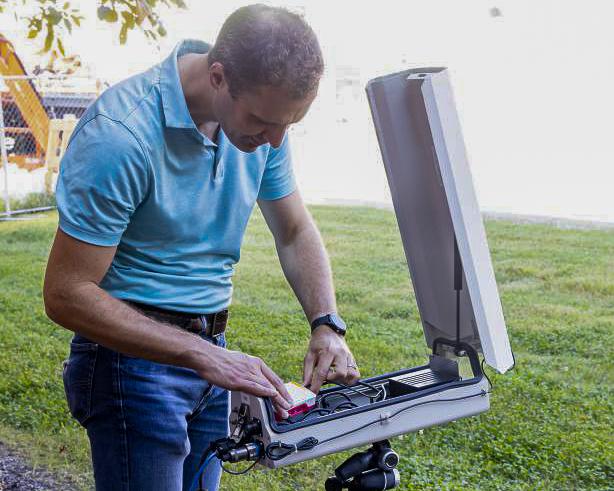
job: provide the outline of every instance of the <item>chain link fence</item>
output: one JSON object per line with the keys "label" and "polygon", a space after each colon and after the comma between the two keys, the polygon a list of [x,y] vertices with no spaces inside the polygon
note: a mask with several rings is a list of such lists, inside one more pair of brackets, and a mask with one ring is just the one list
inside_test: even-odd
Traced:
{"label": "chain link fence", "polygon": [[102,83],[91,78],[64,77],[0,76],[0,164],[2,173],[3,203],[4,211],[0,215],[6,217],[26,212],[37,211],[42,207],[34,207],[24,208],[23,203],[37,201],[27,198],[28,193],[46,193],[51,199],[60,162],[70,136],[78,120],[88,107],[103,90]]}

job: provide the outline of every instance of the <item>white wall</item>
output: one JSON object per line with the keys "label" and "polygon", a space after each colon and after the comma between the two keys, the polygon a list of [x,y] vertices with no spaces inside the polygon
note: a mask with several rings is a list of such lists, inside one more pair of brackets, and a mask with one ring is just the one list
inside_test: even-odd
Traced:
{"label": "white wall", "polygon": [[[613,153],[610,142],[614,104],[614,29],[614,2],[607,0],[409,0],[372,2],[305,0],[285,4],[301,5],[320,38],[329,65],[318,99],[305,121],[294,130],[294,146],[297,176],[307,199],[385,201],[390,199],[363,90],[356,99],[346,96],[340,105],[335,98],[335,73],[337,64],[358,67],[362,86],[371,77],[412,66],[443,65],[450,68],[481,207],[485,210],[614,221],[614,203],[611,190],[614,179]],[[247,2],[190,1],[191,12],[173,13],[166,22],[169,35],[158,50],[134,34],[126,47],[119,47],[107,25],[95,21],[90,0],[81,3],[89,8],[89,21],[69,45],[79,52],[99,76],[115,81],[141,70],[165,56],[178,39],[191,36],[213,41],[223,19],[236,7]],[[17,43],[22,56],[32,58],[33,50],[25,46],[25,33],[14,30],[5,33]],[[503,16],[491,16],[491,7],[498,7]]]}

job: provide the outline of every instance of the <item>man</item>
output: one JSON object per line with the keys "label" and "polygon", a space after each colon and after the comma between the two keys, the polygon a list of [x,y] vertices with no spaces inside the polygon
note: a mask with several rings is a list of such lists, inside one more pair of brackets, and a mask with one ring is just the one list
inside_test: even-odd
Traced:
{"label": "man", "polygon": [[[63,375],[70,412],[88,430],[97,490],[187,490],[197,470],[199,459],[211,441],[228,435],[228,389],[271,398],[278,411],[287,416],[289,396],[281,380],[261,359],[225,348],[224,328],[232,293],[231,277],[247,222],[256,200],[274,237],[282,268],[313,328],[304,364],[304,383],[317,392],[326,380],[353,384],[360,376],[343,336],[345,326],[337,315],[329,262],[319,234],[294,184],[286,129],[304,116],[316,95],[323,68],[321,51],[314,33],[301,17],[281,9],[255,5],[239,9],[226,20],[213,48],[199,41],[183,41],[164,62],[107,90],[80,119],[64,157],[57,189],[59,225],[48,262],[44,288],[45,309],[52,320],[76,333]],[[217,489],[221,468],[211,465],[205,476],[205,489]]]}

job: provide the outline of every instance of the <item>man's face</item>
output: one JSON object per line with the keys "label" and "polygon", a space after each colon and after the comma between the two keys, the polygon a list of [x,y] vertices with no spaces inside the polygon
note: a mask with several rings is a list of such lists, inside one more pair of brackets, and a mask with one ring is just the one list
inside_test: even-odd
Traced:
{"label": "man's face", "polygon": [[234,98],[229,94],[227,83],[222,83],[217,86],[213,102],[213,106],[216,118],[219,122],[225,134],[236,147],[245,152],[253,152],[258,146],[268,143],[275,148],[281,145],[287,128],[292,124],[301,120],[307,112],[316,95],[315,90],[303,99],[296,100],[288,96],[284,89],[268,86],[259,86],[239,94]]}

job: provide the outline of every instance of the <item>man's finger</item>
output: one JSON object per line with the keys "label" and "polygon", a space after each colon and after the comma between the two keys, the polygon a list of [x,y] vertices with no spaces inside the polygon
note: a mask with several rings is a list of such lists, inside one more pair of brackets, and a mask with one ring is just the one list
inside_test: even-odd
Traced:
{"label": "man's finger", "polygon": [[354,385],[360,378],[360,373],[356,362],[351,354],[348,354],[347,358],[347,362],[346,364],[347,368],[346,381],[345,380],[346,385]]}
{"label": "man's finger", "polygon": [[240,389],[243,391],[261,397],[269,397],[275,407],[277,412],[281,414],[282,418],[287,418],[288,416],[287,409],[289,409],[290,405],[280,394],[277,389],[263,376],[256,380],[250,380],[246,382],[247,389]]}
{"label": "man's finger", "polygon": [[269,367],[263,362],[261,366],[261,370],[263,374],[268,380],[275,388],[281,396],[285,403],[286,409],[289,409],[292,398],[288,392],[281,378]]}
{"label": "man's finger", "polygon": [[246,380],[238,390],[240,391],[260,397],[275,397],[278,393],[273,386],[263,385],[254,380]]}
{"label": "man's finger", "polygon": [[334,359],[334,354],[327,352],[320,355],[312,378],[311,388],[312,392],[317,394],[321,387],[328,377],[333,376],[330,372],[331,365]]}
{"label": "man's finger", "polygon": [[269,396],[276,410],[281,416],[284,419],[288,417],[288,413],[287,410],[290,409],[291,405],[280,393],[277,389],[271,385],[269,381],[265,379],[261,383],[274,388],[275,392],[273,396]]}
{"label": "man's finger", "polygon": [[284,419],[288,417],[288,410],[290,406],[286,400],[285,400],[278,392],[276,396],[270,398],[273,405],[275,409],[275,412],[279,413]]}
{"label": "man's finger", "polygon": [[289,413],[284,409],[279,407],[276,407],[276,412],[280,414],[281,419],[286,419],[289,417]]}
{"label": "man's finger", "polygon": [[340,355],[336,355],[334,359],[335,373],[330,375],[329,375],[328,379],[332,381],[345,381],[347,377],[348,370],[347,363],[347,358],[344,353]]}
{"label": "man's finger", "polygon": [[315,364],[317,359],[315,355],[312,351],[308,351],[304,359],[303,374],[303,385],[306,386],[310,385],[312,381],[313,372]]}
{"label": "man's finger", "polygon": [[357,368],[349,367],[347,372],[346,379],[346,385],[354,385],[360,378],[360,373],[358,369]]}

